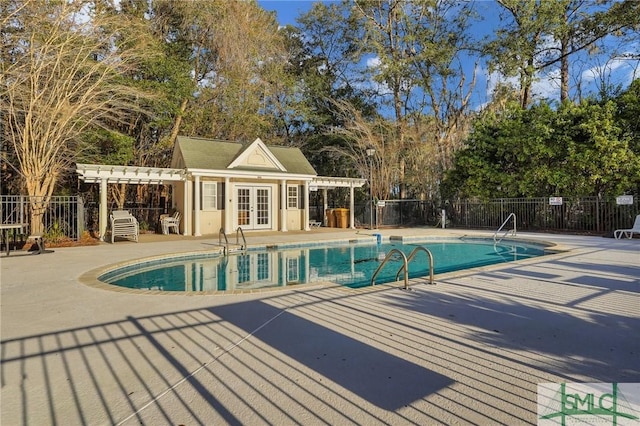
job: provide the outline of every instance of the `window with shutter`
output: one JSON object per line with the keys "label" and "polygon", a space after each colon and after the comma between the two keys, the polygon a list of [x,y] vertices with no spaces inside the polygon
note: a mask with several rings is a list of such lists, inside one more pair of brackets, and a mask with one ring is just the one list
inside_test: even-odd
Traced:
{"label": "window with shutter", "polygon": [[293,186],[293,185],[287,187],[288,195],[288,200],[287,207],[290,209],[297,209],[298,207],[298,186]]}
{"label": "window with shutter", "polygon": [[201,201],[201,210],[217,210],[217,198],[218,200],[217,191],[218,182],[202,182]]}

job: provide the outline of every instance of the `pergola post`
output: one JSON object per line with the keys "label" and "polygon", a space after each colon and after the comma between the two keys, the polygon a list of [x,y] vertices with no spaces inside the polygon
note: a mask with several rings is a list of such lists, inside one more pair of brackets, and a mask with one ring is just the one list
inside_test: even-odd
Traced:
{"label": "pergola post", "polygon": [[309,205],[310,200],[309,181],[305,181],[304,184],[305,198],[304,196],[305,202],[303,217],[304,222],[303,224],[303,228],[306,232],[310,230],[309,221]]}
{"label": "pergola post", "polygon": [[231,189],[230,177],[225,177],[224,186],[225,184],[224,192],[225,196],[225,200],[223,200],[224,206],[220,206],[224,209],[224,222],[223,227],[226,234],[233,232],[234,223],[232,223],[233,219],[232,213],[233,211],[233,193]]}
{"label": "pergola post", "polygon": [[99,232],[101,241],[105,241],[107,225],[108,216],[107,205],[107,179],[100,179],[100,191],[99,220]]}
{"label": "pergola post", "polygon": [[194,179],[194,186],[195,184],[194,193],[194,236],[201,236],[200,227],[200,213],[201,208],[200,197],[201,199],[200,191],[201,193],[200,176],[195,174]]}
{"label": "pergola post", "polygon": [[192,232],[191,225],[191,217],[192,217],[188,208],[189,204],[189,198],[190,182],[187,176],[183,182],[183,235],[188,235]]}
{"label": "pergola post", "polygon": [[287,181],[283,179],[280,182],[281,207],[280,214],[280,231],[284,232],[288,232],[287,225],[287,187],[286,183]]}
{"label": "pergola post", "polygon": [[323,221],[323,226],[328,226],[327,215],[326,217],[326,212],[328,208],[328,190],[326,187],[322,188],[322,192],[323,196],[322,195],[323,201],[323,218],[322,223]]}
{"label": "pergola post", "polygon": [[355,216],[354,212],[355,208],[354,195],[354,186],[352,182],[350,185],[350,210],[349,208],[350,214],[350,227],[351,229],[355,229]]}

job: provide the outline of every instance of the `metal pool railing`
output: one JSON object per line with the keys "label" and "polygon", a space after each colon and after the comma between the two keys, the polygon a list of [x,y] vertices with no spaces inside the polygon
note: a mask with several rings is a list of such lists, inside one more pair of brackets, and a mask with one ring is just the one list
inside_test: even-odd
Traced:
{"label": "metal pool railing", "polygon": [[78,240],[85,229],[85,210],[82,198],[77,196],[66,196],[34,197],[23,195],[1,195],[0,200],[0,223],[5,224],[28,223],[30,227],[29,232],[40,232],[56,237],[63,237]]}
{"label": "metal pool railing", "polygon": [[[518,231],[559,232],[594,233],[601,234],[613,233],[616,229],[630,228],[633,224],[636,216],[640,213],[640,195],[636,194],[632,199],[632,204],[617,204],[617,196],[587,197],[562,197],[562,205],[551,205],[549,197],[476,199],[454,199],[441,201],[427,200],[385,200],[385,206],[378,209],[378,224],[382,227],[405,226],[437,226],[442,210],[446,211],[447,227],[471,229],[485,229],[496,230],[510,213],[514,213],[518,219]],[[369,226],[369,205],[360,203],[355,205],[355,221],[362,226]]]}
{"label": "metal pool railing", "polygon": [[[493,236],[494,243],[499,243],[505,237],[510,233],[515,236],[517,232],[517,221],[515,213],[510,213],[506,220],[502,224],[496,231]],[[513,219],[513,229],[507,229],[502,236],[498,240],[498,235],[508,223],[510,219]]]}
{"label": "metal pool railing", "polygon": [[[421,251],[425,252],[428,257],[429,263],[429,284],[434,286],[434,265],[433,256],[430,250],[422,246],[418,246],[413,250],[407,258],[407,266],[416,255]],[[405,265],[403,265],[400,269],[396,275],[396,282]]]}
{"label": "metal pool railing", "polygon": [[388,252],[384,259],[377,268],[373,274],[371,280],[371,285],[375,285],[375,279],[386,263],[396,254],[401,256],[403,263],[396,275],[395,280],[397,281],[401,273],[404,272],[404,288],[405,290],[409,289],[408,285],[409,271],[408,267],[409,263],[420,251],[424,251],[427,255],[429,259],[429,269],[430,275],[429,284],[434,285],[434,266],[433,257],[430,251],[426,248],[422,246],[418,246],[411,252],[409,256],[406,256],[405,253],[398,249],[393,249]]}

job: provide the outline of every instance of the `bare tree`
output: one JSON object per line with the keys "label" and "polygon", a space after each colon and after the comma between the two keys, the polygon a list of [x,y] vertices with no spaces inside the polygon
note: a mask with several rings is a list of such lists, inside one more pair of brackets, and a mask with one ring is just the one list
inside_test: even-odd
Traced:
{"label": "bare tree", "polygon": [[15,151],[4,159],[21,177],[28,195],[32,196],[32,232],[41,231],[41,217],[60,178],[68,169],[81,149],[81,136],[87,129],[125,121],[128,114],[140,112],[140,100],[151,95],[128,84],[123,77],[145,55],[153,54],[154,50],[140,21],[128,21],[121,16],[116,16],[88,1],[43,2],[38,0],[13,0],[3,6],[1,19],[3,43],[1,55],[2,82],[0,110],[8,144]]}
{"label": "bare tree", "polygon": [[[468,30],[475,16],[472,2],[421,0],[408,2],[401,0],[378,0],[374,1],[355,1],[353,12],[364,20],[367,35],[362,42],[362,50],[375,54],[380,63],[374,70],[374,78],[388,93],[395,120],[395,127],[390,136],[404,153],[399,158],[399,177],[400,197],[404,199],[407,174],[413,169],[436,168],[434,176],[441,175],[450,167],[454,153],[463,146],[462,142],[466,136],[471,96],[475,87],[477,62],[471,75],[463,68],[463,58],[471,53],[472,42]],[[426,159],[424,155],[416,156],[416,152],[423,152],[428,144],[429,155],[437,155],[438,162],[430,161],[426,164],[411,164],[411,162]],[[431,134],[426,136],[420,128],[410,128],[418,123],[430,122]]]}
{"label": "bare tree", "polygon": [[[333,129],[338,133],[351,142],[342,147],[334,145],[326,146],[323,150],[328,156],[348,158],[358,172],[361,177],[369,179],[370,175],[371,194],[377,199],[389,199],[391,194],[390,182],[398,182],[400,159],[402,152],[397,143],[388,136],[394,132],[395,128],[392,124],[380,118],[376,120],[367,119],[357,108],[347,101],[332,101],[335,107],[334,111],[345,125]],[[369,158],[366,151],[371,148],[375,149],[375,153],[372,158]]]}

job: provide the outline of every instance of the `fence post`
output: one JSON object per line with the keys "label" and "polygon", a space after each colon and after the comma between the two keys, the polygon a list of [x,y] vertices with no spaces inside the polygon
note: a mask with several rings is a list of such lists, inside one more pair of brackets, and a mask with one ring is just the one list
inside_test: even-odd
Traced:
{"label": "fence post", "polygon": [[597,196],[596,199],[596,226],[597,232],[601,232],[602,231],[601,227],[600,214],[600,196]]}
{"label": "fence post", "polygon": [[20,223],[25,223],[24,216],[24,196],[22,195],[21,194],[19,199],[20,207]]}
{"label": "fence post", "polygon": [[77,196],[77,201],[76,205],[77,211],[77,220],[76,224],[77,230],[77,240],[81,240],[81,236],[84,231],[85,217],[85,210],[84,203],[82,197]]}

